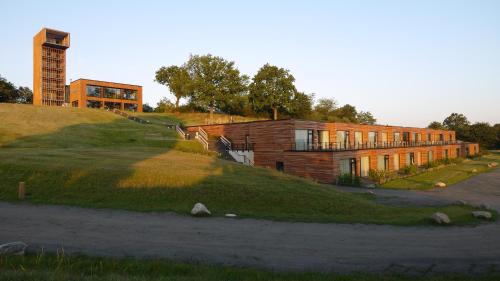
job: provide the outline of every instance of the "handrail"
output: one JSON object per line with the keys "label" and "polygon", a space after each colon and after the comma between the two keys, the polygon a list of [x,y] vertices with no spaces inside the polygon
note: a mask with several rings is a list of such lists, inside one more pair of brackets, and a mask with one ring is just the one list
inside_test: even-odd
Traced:
{"label": "handrail", "polygon": [[394,141],[392,142],[376,142],[354,143],[344,143],[340,142],[330,143],[327,142],[323,143],[318,143],[296,142],[292,144],[292,151],[345,151],[356,150],[375,149],[394,148],[417,147],[430,146],[449,145],[460,144],[456,141]]}
{"label": "handrail", "polygon": [[175,126],[175,128],[176,130],[180,136],[184,139],[186,139],[186,135],[183,130],[182,130],[178,124]]}
{"label": "handrail", "polygon": [[232,145],[231,143],[225,136],[221,135],[220,138],[221,142],[222,142],[226,149],[227,150],[231,150]]}
{"label": "handrail", "polygon": [[200,143],[204,146],[205,150],[208,150],[209,146],[208,139],[208,135],[205,130],[204,130],[200,127],[198,127],[198,133],[197,138]]}

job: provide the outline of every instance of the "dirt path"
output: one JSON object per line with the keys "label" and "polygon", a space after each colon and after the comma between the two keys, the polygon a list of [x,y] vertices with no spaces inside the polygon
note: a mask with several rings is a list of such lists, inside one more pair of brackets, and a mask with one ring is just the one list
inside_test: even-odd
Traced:
{"label": "dirt path", "polygon": [[[478,273],[492,270],[500,271],[500,223],[487,224],[474,227],[403,227],[376,225],[296,223],[248,219],[195,218],[168,213],[141,213],[116,210],[97,210],[72,207],[4,203],[0,201],[0,243],[21,240],[30,244],[32,251],[41,247],[50,252],[62,247],[68,253],[81,253],[90,255],[167,258],[184,261],[197,261],[229,265],[254,266],[278,270],[314,270],[344,272],[356,271],[403,272],[422,274],[433,272],[465,272]],[[498,172],[480,175],[456,186],[457,191],[470,190],[468,185],[480,182],[484,185],[498,183]],[[498,186],[481,187],[477,200],[489,197],[492,205],[498,203]],[[446,200],[450,199],[453,187],[448,190],[437,192]],[[478,193],[478,187],[474,185],[474,191]]]}

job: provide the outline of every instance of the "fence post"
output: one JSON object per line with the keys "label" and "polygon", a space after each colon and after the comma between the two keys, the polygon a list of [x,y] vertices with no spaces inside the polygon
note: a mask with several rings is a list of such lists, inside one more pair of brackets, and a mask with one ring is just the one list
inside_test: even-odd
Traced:
{"label": "fence post", "polygon": [[18,199],[23,200],[25,199],[25,193],[26,195],[25,186],[25,182],[19,182],[18,193]]}

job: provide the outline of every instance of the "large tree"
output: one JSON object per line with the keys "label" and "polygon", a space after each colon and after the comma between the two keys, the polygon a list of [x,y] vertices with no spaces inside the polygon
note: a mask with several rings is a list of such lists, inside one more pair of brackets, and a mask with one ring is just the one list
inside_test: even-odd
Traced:
{"label": "large tree", "polygon": [[241,98],[246,92],[248,81],[248,77],[240,74],[234,63],[217,56],[209,55],[200,56],[198,55],[191,56],[189,60],[185,65],[191,80],[191,98],[190,102],[196,105],[209,110],[211,119],[213,119],[213,112],[216,110],[221,110],[228,107],[235,102],[240,102]]}
{"label": "large tree", "polygon": [[359,123],[362,124],[374,125],[376,122],[376,117],[375,119],[371,112],[367,111],[361,111],[359,112],[358,112],[356,117]]}
{"label": "large tree", "polygon": [[31,89],[27,87],[22,87],[22,86],[18,88],[17,93],[17,103],[22,103],[29,104],[33,103],[33,93]]}
{"label": "large tree", "polygon": [[0,102],[13,103],[17,103],[18,91],[14,85],[14,84],[8,81],[4,78],[0,76]]}
{"label": "large tree", "polygon": [[356,109],[355,106],[354,106],[347,104],[335,110],[334,115],[335,113],[336,117],[345,122],[349,122],[356,123],[358,122],[357,117],[358,114]]}
{"label": "large tree", "polygon": [[156,70],[155,80],[159,83],[167,86],[172,94],[176,97],[175,106],[177,108],[179,108],[179,103],[181,98],[187,97],[191,95],[190,87],[191,85],[191,80],[188,72],[186,68],[173,65],[168,67],[161,67],[157,72]]}
{"label": "large tree", "polygon": [[334,117],[335,111],[338,107],[338,104],[336,100],[332,98],[320,98],[314,108],[314,112],[317,116],[317,120],[318,119],[325,121],[334,121]]}
{"label": "large tree", "polygon": [[310,117],[312,111],[313,99],[313,95],[308,95],[302,92],[296,92],[294,96],[291,101],[291,105],[289,115],[295,118],[297,118],[306,119]]}
{"label": "large tree", "polygon": [[467,117],[462,114],[454,113],[451,114],[451,115],[446,118],[445,119],[442,124],[446,129],[455,131],[457,136],[456,135],[457,139],[464,139],[464,140],[469,138],[469,131],[470,123],[467,118]]}
{"label": "large tree", "polygon": [[470,140],[479,143],[483,147],[491,149],[495,147],[498,141],[497,132],[493,126],[488,123],[484,122],[478,122],[470,126]]}
{"label": "large tree", "polygon": [[282,109],[290,113],[291,103],[297,91],[294,83],[295,79],[288,70],[267,64],[259,69],[258,73],[254,76],[249,88],[249,100],[256,112],[268,111],[272,110],[274,120],[277,120],[278,116],[278,110]]}
{"label": "large tree", "polygon": [[440,130],[441,129],[445,129],[443,125],[441,125],[443,124],[437,121],[432,121],[427,127],[427,128],[432,129]]}

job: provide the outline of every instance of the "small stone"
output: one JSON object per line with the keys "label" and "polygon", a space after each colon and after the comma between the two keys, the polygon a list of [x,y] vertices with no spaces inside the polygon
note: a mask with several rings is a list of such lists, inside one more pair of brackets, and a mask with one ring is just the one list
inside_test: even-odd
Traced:
{"label": "small stone", "polygon": [[466,205],[467,203],[467,202],[463,200],[459,200],[455,202],[455,205]]}
{"label": "small stone", "polygon": [[477,173],[478,172],[477,169],[473,169],[472,172],[473,173]]}
{"label": "small stone", "polygon": [[496,162],[492,162],[488,164],[492,166],[490,167],[497,167],[498,165],[498,163]]}
{"label": "small stone", "polygon": [[376,194],[372,191],[367,191],[366,194],[373,195],[374,195]]}
{"label": "small stone", "polygon": [[371,183],[371,184],[366,185],[366,188],[373,189],[376,187],[375,184]]}
{"label": "small stone", "polygon": [[435,187],[443,188],[446,187],[446,184],[442,182],[437,182],[435,185]]}
{"label": "small stone", "polygon": [[201,203],[196,203],[191,211],[191,214],[194,216],[210,216],[211,214],[211,212],[207,209],[205,205]]}
{"label": "small stone", "polygon": [[237,217],[237,215],[235,214],[229,213],[224,215],[226,216],[224,217],[233,218]]}
{"label": "small stone", "polygon": [[492,218],[492,214],[490,212],[484,211],[473,211],[472,214],[475,218],[486,219],[490,219]]}
{"label": "small stone", "polygon": [[25,250],[28,246],[27,244],[23,242],[17,241],[18,242],[13,242],[0,245],[0,256],[5,255],[23,255],[25,254]]}
{"label": "small stone", "polygon": [[451,221],[448,216],[445,213],[437,212],[431,216],[431,218],[435,223],[440,224],[447,224],[451,223]]}

